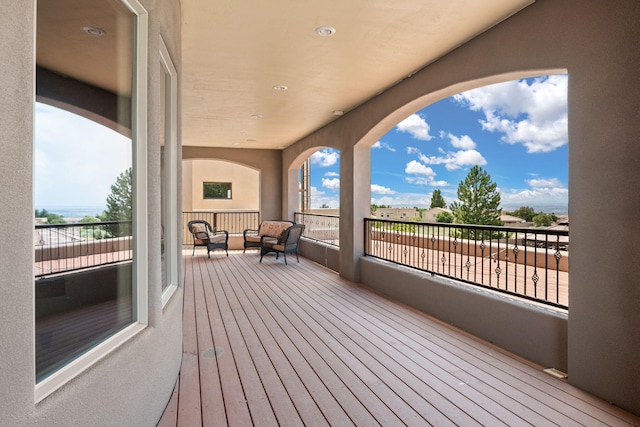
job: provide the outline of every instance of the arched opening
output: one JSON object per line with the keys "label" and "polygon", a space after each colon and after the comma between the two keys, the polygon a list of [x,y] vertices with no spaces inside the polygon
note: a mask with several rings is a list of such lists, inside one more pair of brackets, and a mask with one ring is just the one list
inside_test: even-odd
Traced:
{"label": "arched opening", "polygon": [[187,223],[192,220],[206,220],[214,229],[225,230],[231,235],[229,243],[231,249],[238,249],[242,247],[241,239],[237,237],[242,235],[244,229],[256,229],[260,221],[260,171],[252,167],[233,162],[214,159],[188,159],[182,161],[182,205],[183,245],[188,245],[193,243],[191,234],[187,228]]}
{"label": "arched opening", "polygon": [[367,221],[367,254],[431,273],[478,285],[564,309],[568,307],[569,282],[568,261],[568,165],[567,74],[512,80],[471,89],[437,101],[401,120],[371,147],[371,212],[377,220]]}
{"label": "arched opening", "polygon": [[296,159],[289,168],[289,175],[292,179],[288,184],[289,194],[293,195],[293,188],[297,189],[296,205],[294,211],[294,220],[305,225],[304,237],[334,246],[339,246],[340,185],[340,152],[332,147],[308,149]]}
{"label": "arched opening", "polygon": [[497,183],[502,199],[501,207],[506,211],[513,211],[523,206],[532,205],[536,212],[568,214],[567,75],[553,75],[511,81],[479,87],[437,101],[413,113],[398,123],[375,143],[371,150],[372,204],[392,208],[416,208],[415,219],[422,219],[420,210],[429,209],[434,190],[440,190],[448,207],[457,197],[457,186],[472,166],[477,165],[486,169]]}

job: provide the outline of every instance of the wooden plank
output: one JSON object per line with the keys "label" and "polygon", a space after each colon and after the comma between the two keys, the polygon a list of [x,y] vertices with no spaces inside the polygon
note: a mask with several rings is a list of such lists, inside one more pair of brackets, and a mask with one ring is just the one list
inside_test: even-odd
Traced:
{"label": "wooden plank", "polygon": [[[368,334],[361,327],[354,325],[354,318],[337,309],[330,300],[331,288],[325,287],[316,293],[310,283],[298,283],[298,288],[311,293],[310,298],[324,309],[323,317],[329,322],[324,327],[336,337],[341,337],[352,356],[366,365],[378,379],[378,381],[390,390],[385,394],[384,399],[393,411],[407,424],[423,423],[427,421],[436,424],[443,422],[454,423],[458,425],[481,425],[480,421],[460,410],[459,406],[450,400],[450,396],[444,396],[437,390],[423,382],[386,353],[392,348],[372,334]],[[476,417],[480,414],[486,417],[482,410],[477,410]],[[449,421],[441,419],[444,414]]]}
{"label": "wooden plank", "polygon": [[[280,366],[281,377],[294,373],[301,380],[293,382],[290,378],[287,382],[289,392],[300,413],[303,420],[310,420],[320,425],[322,417],[331,425],[349,425],[351,421],[322,380],[310,364],[311,360],[320,358],[319,354],[312,352],[302,355],[298,347],[299,341],[294,342],[297,332],[289,322],[278,316],[280,312],[273,306],[267,308],[261,299],[256,296],[252,288],[259,288],[259,283],[255,282],[247,285],[252,278],[246,271],[235,269],[239,274],[238,286],[233,288],[240,302],[244,302],[245,312],[267,352],[272,360],[287,360],[289,365]],[[304,399],[304,393],[299,390],[301,385],[308,391],[310,400]],[[277,322],[275,317],[279,317],[281,322]],[[317,413],[318,408],[322,414]]]}
{"label": "wooden plank", "polygon": [[203,425],[212,426],[220,426],[228,424],[222,392],[222,388],[216,354],[208,312],[204,288],[209,287],[210,279],[207,273],[204,258],[199,257],[194,263],[193,270],[194,302],[196,319],[196,334],[198,345],[198,363],[200,375],[200,394]]}
{"label": "wooden plank", "polygon": [[[431,352],[428,345],[416,345],[403,334],[405,328],[401,321],[389,315],[382,322],[381,318],[387,307],[385,301],[378,298],[380,304],[375,309],[362,303],[362,292],[356,288],[351,289],[343,286],[335,289],[335,294],[327,296],[340,311],[351,314],[354,323],[358,323],[363,334],[386,351],[387,355],[422,381],[424,386],[409,377],[408,381],[413,384],[420,393],[429,396],[429,391],[423,388],[427,386],[447,400],[454,404],[461,412],[466,412],[480,423],[493,425],[502,422],[512,425],[522,422],[522,418],[508,405],[502,406],[485,395],[483,391],[473,387],[467,382],[461,381],[458,375],[459,368],[449,363],[446,359],[440,360],[442,365],[433,362],[432,358],[436,354]],[[517,402],[511,402],[514,408],[518,409]],[[394,372],[398,373],[402,371],[395,367]]]}
{"label": "wooden plank", "polygon": [[233,313],[227,308],[228,304],[224,294],[215,291],[220,285],[221,277],[211,270],[214,261],[210,261],[205,264],[210,286],[205,287],[205,296],[207,300],[207,313],[209,317],[214,344],[219,350],[218,363],[223,396],[229,425],[246,426],[261,420],[267,425],[273,421],[274,417],[269,406],[264,404],[267,399],[261,388],[261,384],[256,372],[254,364],[249,355],[245,341],[237,326]]}
{"label": "wooden plank", "polygon": [[[280,424],[285,425],[290,425],[316,424],[324,419],[308,392],[292,370],[286,359],[273,346],[265,345],[261,339],[269,334],[260,325],[252,324],[230,285],[231,281],[235,282],[235,279],[229,270],[225,269],[223,273],[228,280],[221,282],[220,292],[224,293],[228,303],[226,307],[221,306],[221,310],[234,314],[238,329],[237,335],[243,337],[254,361],[261,379]],[[294,398],[299,400],[294,403]]]}
{"label": "wooden plank", "polygon": [[195,314],[195,303],[193,285],[193,269],[191,265],[187,264],[190,268],[185,273],[189,275],[185,277],[185,286],[183,296],[183,351],[180,375],[178,410],[178,426],[196,426],[202,424],[198,356]]}
{"label": "wooden plank", "polygon": [[[296,345],[317,374],[324,382],[335,398],[338,405],[348,411],[349,419],[357,425],[372,425],[378,423],[385,425],[397,424],[399,420],[375,394],[350,370],[349,366],[336,356],[325,342],[316,335],[313,329],[313,322],[307,311],[300,311],[298,316],[295,311],[295,306],[280,298],[279,293],[261,279],[262,275],[256,270],[246,267],[241,269],[244,274],[243,278],[246,283],[245,288],[251,288],[257,299],[263,302],[265,306],[273,306],[279,310],[271,309],[270,312],[280,325],[288,322],[293,329],[288,329],[287,334],[296,338]],[[344,420],[343,424],[350,421]]]}
{"label": "wooden plank", "polygon": [[162,416],[157,425],[157,427],[176,427],[178,420],[178,410],[179,388],[179,375],[175,386],[169,401]]}

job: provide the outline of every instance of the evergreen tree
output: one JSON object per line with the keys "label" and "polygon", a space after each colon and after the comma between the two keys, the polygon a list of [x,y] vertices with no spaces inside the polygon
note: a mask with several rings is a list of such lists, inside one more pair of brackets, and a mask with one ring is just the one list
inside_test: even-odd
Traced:
{"label": "evergreen tree", "polygon": [[533,217],[533,222],[536,227],[547,226],[547,227],[551,225],[554,221],[553,217],[551,214],[543,213],[539,213]]}
{"label": "evergreen tree", "polygon": [[[117,177],[116,181],[111,187],[111,192],[107,197],[107,210],[104,211],[100,218],[103,221],[132,221],[132,167],[123,172]],[[131,234],[131,227],[127,225],[120,226],[116,225],[107,227],[109,232],[112,236],[125,236]]]}
{"label": "evergreen tree", "polygon": [[446,207],[446,203],[439,189],[435,189],[433,192],[431,200],[430,208],[444,208]]}
{"label": "evergreen tree", "polygon": [[63,216],[56,213],[49,212],[44,208],[41,210],[35,209],[35,218],[47,218],[47,224],[62,224],[67,223]]}
{"label": "evergreen tree", "polygon": [[465,179],[459,183],[457,194],[459,202],[455,202],[451,204],[451,209],[455,218],[455,222],[461,224],[496,225],[502,225],[500,218],[501,213],[500,206],[501,197],[497,190],[497,184],[491,180],[490,175],[480,167],[476,165],[469,172]]}
{"label": "evergreen tree", "polygon": [[454,219],[454,218],[451,213],[444,211],[446,212],[440,212],[436,217],[436,222],[443,223],[453,223]]}
{"label": "evergreen tree", "polygon": [[536,214],[533,208],[531,207],[526,206],[522,206],[510,214],[514,216],[523,219],[527,222],[532,222],[533,218]]}

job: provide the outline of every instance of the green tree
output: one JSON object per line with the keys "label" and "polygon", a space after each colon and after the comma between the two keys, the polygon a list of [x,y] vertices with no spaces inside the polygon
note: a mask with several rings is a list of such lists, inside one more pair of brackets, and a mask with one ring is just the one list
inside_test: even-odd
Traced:
{"label": "green tree", "polygon": [[472,167],[465,179],[458,184],[457,195],[459,201],[453,202],[450,207],[452,211],[456,223],[463,224],[494,225],[502,225],[500,218],[501,211],[500,206],[501,197],[497,189],[497,184],[491,180],[490,174],[477,165]]}
{"label": "green tree", "polygon": [[111,185],[111,192],[107,197],[107,210],[105,210],[101,216],[101,220],[106,221],[126,221],[132,219],[132,169],[130,168],[120,174],[117,178],[115,184]]}
{"label": "green tree", "polygon": [[453,223],[454,219],[453,215],[451,213],[447,212],[440,212],[436,217],[436,221],[442,223]]}
{"label": "green tree", "polygon": [[80,223],[91,223],[98,222],[101,220],[97,217],[88,215],[79,220]]}
{"label": "green tree", "polygon": [[444,208],[446,207],[446,203],[439,189],[435,189],[432,194],[430,208]]}
{"label": "green tree", "polygon": [[[101,221],[132,221],[132,169],[130,168],[123,172],[117,177],[116,181],[111,187],[111,192],[107,197],[107,208],[100,217]],[[124,226],[115,225],[107,227],[108,231],[111,236],[123,236],[130,235],[132,229],[127,225]]]}
{"label": "green tree", "polygon": [[63,216],[55,213],[49,212],[44,208],[41,210],[36,209],[34,213],[35,218],[47,218],[47,224],[62,224],[67,223]]}
{"label": "green tree", "polygon": [[549,226],[554,222],[553,215],[551,214],[543,213],[539,213],[533,217],[533,221],[535,226],[538,227],[545,226]]}
{"label": "green tree", "polygon": [[525,206],[521,206],[521,207],[510,213],[510,214],[514,216],[522,219],[526,221],[527,222],[532,222],[533,218],[536,214],[533,208],[531,207]]}
{"label": "green tree", "polygon": [[[85,238],[100,239],[110,237],[110,233],[102,226],[98,226],[88,225],[81,228],[80,231],[80,235]],[[99,222],[100,218],[93,216],[87,215],[80,220],[79,223],[88,224]],[[116,232],[117,230],[111,230]]]}

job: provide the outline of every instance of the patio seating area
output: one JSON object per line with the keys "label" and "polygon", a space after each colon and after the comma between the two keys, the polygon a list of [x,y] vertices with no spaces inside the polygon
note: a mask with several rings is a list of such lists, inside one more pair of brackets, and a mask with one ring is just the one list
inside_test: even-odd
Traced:
{"label": "patio seating area", "polygon": [[259,263],[259,254],[234,251],[213,261],[200,253],[192,257],[190,248],[183,257],[185,278],[183,324],[184,341],[182,367],[174,393],[158,426],[268,425],[466,425],[639,425],[640,419],[544,372],[542,368],[359,285],[343,280],[334,272],[302,257],[295,268],[288,268],[282,263]]}

